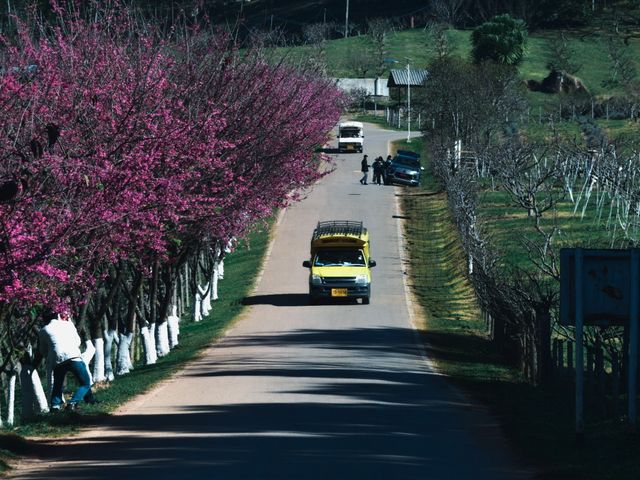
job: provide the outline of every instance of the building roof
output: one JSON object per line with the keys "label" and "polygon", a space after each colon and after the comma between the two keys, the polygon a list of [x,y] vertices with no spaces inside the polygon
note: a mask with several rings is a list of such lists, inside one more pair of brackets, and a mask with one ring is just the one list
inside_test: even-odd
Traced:
{"label": "building roof", "polygon": [[391,69],[387,84],[389,87],[400,87],[409,85],[412,86],[422,86],[428,75],[427,69],[408,69],[410,70],[404,69]]}

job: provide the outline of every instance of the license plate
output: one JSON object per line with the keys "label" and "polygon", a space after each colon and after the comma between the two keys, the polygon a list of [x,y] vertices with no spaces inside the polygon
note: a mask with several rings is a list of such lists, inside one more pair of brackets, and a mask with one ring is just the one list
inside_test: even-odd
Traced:
{"label": "license plate", "polygon": [[353,150],[356,148],[352,145],[347,145],[347,150]]}
{"label": "license plate", "polygon": [[344,288],[332,288],[331,291],[331,296],[334,297],[346,297],[348,294],[348,289]]}

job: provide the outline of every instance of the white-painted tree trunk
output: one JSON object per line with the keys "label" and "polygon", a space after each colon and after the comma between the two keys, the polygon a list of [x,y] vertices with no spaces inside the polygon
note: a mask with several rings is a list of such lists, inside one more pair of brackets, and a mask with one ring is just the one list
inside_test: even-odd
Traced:
{"label": "white-painted tree trunk", "polygon": [[200,322],[202,319],[202,298],[198,287],[197,286],[197,290],[195,295],[194,308],[194,322]]}
{"label": "white-painted tree trunk", "polygon": [[93,377],[90,370],[89,365],[95,354],[95,349],[93,344],[91,340],[85,340],[85,350],[81,353],[81,357],[84,363],[86,364],[90,379],[92,385],[93,383]]}
{"label": "white-painted tree trunk", "polygon": [[219,260],[218,265],[218,277],[219,279],[223,279],[224,277],[224,258],[223,258]]}
{"label": "white-painted tree trunk", "polygon": [[54,366],[50,363],[52,362],[47,361],[46,364],[46,397],[48,402],[50,403],[51,401],[51,396],[53,384],[53,370]]}
{"label": "white-painted tree trunk", "polygon": [[180,318],[178,315],[178,310],[177,305],[174,304],[172,307],[172,312],[167,321],[169,341],[170,350],[177,346],[179,342],[178,338],[179,334],[179,328]]}
{"label": "white-painted tree trunk", "polygon": [[157,330],[156,333],[156,348],[158,357],[163,357],[170,352],[170,348],[168,334],[168,321],[166,320],[161,323],[156,325]]}
{"label": "white-painted tree trunk", "polygon": [[202,313],[203,317],[208,316],[211,310],[211,288],[209,288],[210,284],[208,283],[201,289],[201,295],[203,296],[202,305]]}
{"label": "white-painted tree trunk", "polygon": [[7,416],[6,425],[10,427],[14,426],[15,420],[15,391],[17,374],[15,372],[11,372],[9,379],[8,391],[7,406]]}
{"label": "white-painted tree trunk", "polygon": [[91,340],[87,340],[84,342],[85,346],[85,350],[81,353],[81,357],[85,364],[88,366],[94,357],[96,350]]}
{"label": "white-painted tree trunk", "polygon": [[39,375],[37,369],[33,369],[30,377],[33,387],[37,411],[44,413],[49,412],[49,407],[47,397],[43,388],[41,380]]}
{"label": "white-painted tree trunk", "polygon": [[95,350],[92,373],[94,381],[97,382],[103,382],[106,380],[105,373],[105,361],[104,338],[95,338],[93,342]]}
{"label": "white-painted tree trunk", "polygon": [[21,416],[22,420],[27,420],[32,419],[36,414],[45,413],[49,411],[48,404],[37,370],[30,364],[21,364],[20,376],[21,394]]}
{"label": "white-painted tree trunk", "polygon": [[130,352],[130,348],[133,337],[133,333],[129,332],[127,335],[120,333],[119,337],[117,358],[117,362],[116,375],[123,375],[129,373],[133,368],[131,360]]}
{"label": "white-painted tree trunk", "polygon": [[141,329],[140,334],[143,340],[143,344],[145,352],[145,364],[148,365],[155,364],[157,360],[157,357],[155,345],[155,336],[154,338],[155,330],[155,324],[151,324],[151,328],[144,326]]}
{"label": "white-painted tree trunk", "polygon": [[104,368],[105,372],[104,376],[107,381],[113,381],[115,377],[114,373],[112,357],[113,351],[113,347],[114,341],[117,345],[117,331],[114,329],[110,329],[103,332],[104,338]]}
{"label": "white-painted tree trunk", "polygon": [[218,292],[218,283],[220,276],[220,267],[221,263],[217,261],[215,263],[212,278],[212,298],[214,301],[219,299]]}

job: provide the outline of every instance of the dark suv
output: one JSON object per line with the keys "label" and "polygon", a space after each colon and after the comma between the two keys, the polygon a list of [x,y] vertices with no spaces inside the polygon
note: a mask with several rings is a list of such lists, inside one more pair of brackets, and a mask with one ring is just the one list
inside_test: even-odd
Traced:
{"label": "dark suv", "polygon": [[414,186],[420,185],[422,171],[424,170],[420,163],[420,155],[412,151],[399,150],[386,169],[384,173],[384,183],[387,185],[396,183],[405,185]]}

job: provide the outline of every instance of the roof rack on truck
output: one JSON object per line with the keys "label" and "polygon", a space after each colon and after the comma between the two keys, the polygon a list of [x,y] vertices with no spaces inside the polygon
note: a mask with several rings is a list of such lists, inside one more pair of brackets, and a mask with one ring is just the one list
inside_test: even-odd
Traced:
{"label": "roof rack on truck", "polygon": [[363,222],[343,220],[336,220],[332,221],[319,221],[313,233],[312,241],[317,239],[322,236],[331,235],[349,235],[361,237],[367,233],[367,229],[363,227]]}

